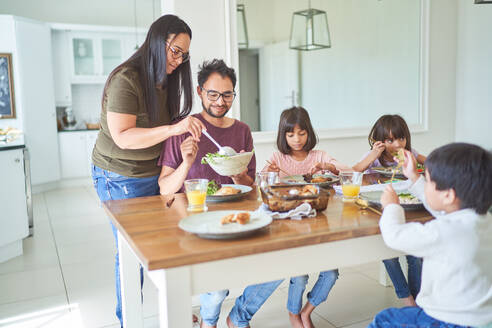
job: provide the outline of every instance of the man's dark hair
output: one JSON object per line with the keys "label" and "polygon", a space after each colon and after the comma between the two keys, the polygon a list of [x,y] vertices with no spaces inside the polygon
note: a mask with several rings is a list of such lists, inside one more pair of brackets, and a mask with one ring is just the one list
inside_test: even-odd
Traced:
{"label": "man's dark hair", "polygon": [[214,59],[211,61],[204,61],[202,65],[199,67],[198,78],[198,85],[202,88],[204,84],[212,73],[218,73],[222,78],[229,77],[233,85],[233,88],[235,88],[236,82],[236,77],[235,70],[227,66],[223,60],[219,59]]}
{"label": "man's dark hair", "polygon": [[460,206],[462,209],[469,208],[474,210],[479,214],[485,214],[492,204],[492,153],[476,145],[464,143],[451,143],[436,149],[428,156],[425,162],[425,166],[430,176],[430,180],[436,183],[436,190],[454,189],[457,197],[460,201]]}
{"label": "man's dark hair", "polygon": [[307,131],[308,137],[306,143],[303,148],[303,150],[308,152],[312,150],[316,145],[318,141],[317,136],[312,126],[309,115],[306,109],[300,107],[294,107],[284,110],[281,114],[278,131],[277,140],[277,147],[281,153],[286,154],[290,154],[292,148],[287,144],[286,133],[289,132],[293,132],[295,125],[299,125],[300,129]]}

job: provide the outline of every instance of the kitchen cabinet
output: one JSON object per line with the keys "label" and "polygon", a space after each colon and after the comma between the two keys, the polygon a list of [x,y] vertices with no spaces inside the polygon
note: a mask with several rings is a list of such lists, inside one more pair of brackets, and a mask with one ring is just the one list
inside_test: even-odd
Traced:
{"label": "kitchen cabinet", "polygon": [[2,183],[2,188],[0,188],[0,207],[1,211],[0,220],[0,263],[14,257],[22,254],[22,239],[28,236],[29,232],[26,187],[26,177],[24,169],[24,146],[11,149],[4,149],[0,148],[0,161],[1,165],[0,176],[0,180]]}
{"label": "kitchen cabinet", "polygon": [[52,57],[55,92],[55,101],[57,106],[70,106],[72,102],[70,64],[69,58],[70,54],[68,44],[68,38],[67,33],[57,30],[53,30],[51,34],[52,38]]}
{"label": "kitchen cabinet", "polygon": [[122,35],[110,33],[78,32],[71,32],[69,36],[69,40],[71,76],[72,83],[104,83],[107,77],[112,70],[123,61],[123,49],[124,39]]}
{"label": "kitchen cabinet", "polygon": [[62,179],[67,179],[89,177],[91,176],[92,151],[99,131],[97,130],[93,130],[89,131],[71,131],[59,132],[58,134],[60,150],[61,170]]}

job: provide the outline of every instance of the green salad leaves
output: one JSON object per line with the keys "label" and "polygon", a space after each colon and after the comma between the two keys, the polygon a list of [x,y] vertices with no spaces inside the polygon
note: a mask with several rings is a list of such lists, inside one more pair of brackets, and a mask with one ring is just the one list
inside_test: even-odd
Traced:
{"label": "green salad leaves", "polygon": [[213,195],[220,189],[220,185],[215,182],[217,181],[213,180],[211,180],[208,182],[207,189],[207,195]]}
{"label": "green salad leaves", "polygon": [[209,162],[215,163],[214,159],[219,158],[226,158],[230,157],[226,155],[222,155],[217,152],[218,153],[207,153],[201,160],[201,164],[206,164],[211,163]]}

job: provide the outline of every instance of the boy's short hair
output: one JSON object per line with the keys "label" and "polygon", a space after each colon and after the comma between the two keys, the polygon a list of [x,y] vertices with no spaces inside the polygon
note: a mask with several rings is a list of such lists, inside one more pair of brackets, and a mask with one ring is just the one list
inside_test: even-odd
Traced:
{"label": "boy's short hair", "polygon": [[233,85],[233,88],[235,88],[236,82],[236,77],[235,70],[232,68],[227,66],[223,60],[219,59],[214,59],[211,61],[204,61],[200,67],[199,65],[198,80],[198,85],[202,88],[204,84],[212,73],[218,73],[222,78],[229,77]]}
{"label": "boy's short hair", "polygon": [[492,153],[476,145],[464,143],[451,143],[436,149],[428,156],[425,162],[425,166],[428,171],[431,181],[435,182],[437,190],[453,189],[460,202],[461,209],[469,208],[474,210],[479,214],[485,214],[492,204]]}

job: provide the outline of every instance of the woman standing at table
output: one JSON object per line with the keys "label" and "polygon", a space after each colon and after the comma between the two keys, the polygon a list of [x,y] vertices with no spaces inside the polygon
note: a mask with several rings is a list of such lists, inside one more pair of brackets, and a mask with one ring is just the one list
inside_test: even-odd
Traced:
{"label": "woman standing at table", "polygon": [[[161,168],[156,164],[162,148],[162,142],[170,137],[188,132],[198,141],[205,126],[197,119],[191,116],[181,119],[190,113],[192,106],[192,82],[189,58],[189,49],[192,33],[188,25],[175,15],[165,15],[156,20],[150,27],[145,42],[130,58],[112,71],[104,87],[102,102],[101,127],[92,155],[93,164],[92,171],[94,185],[101,201],[158,195],[159,190],[158,180]],[[123,328],[121,309],[121,294],[119,272],[119,255],[117,250],[115,268],[117,301],[116,314]],[[118,249],[117,229],[111,224],[116,243]],[[181,118],[177,124],[171,123]]]}

